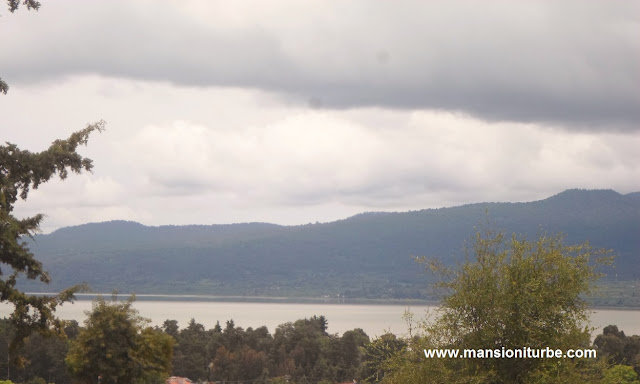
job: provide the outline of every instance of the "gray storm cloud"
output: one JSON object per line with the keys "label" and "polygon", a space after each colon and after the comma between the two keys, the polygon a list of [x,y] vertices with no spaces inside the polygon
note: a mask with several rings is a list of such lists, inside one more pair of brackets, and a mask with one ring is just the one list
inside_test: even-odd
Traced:
{"label": "gray storm cloud", "polygon": [[173,83],[182,86],[230,86],[267,90],[293,102],[334,109],[368,107],[445,110],[463,113],[485,120],[543,123],[575,130],[636,131],[640,126],[640,12],[634,2],[574,1],[485,2],[477,3],[460,1],[395,3],[382,1],[328,2],[270,2],[268,6],[255,2],[226,3],[157,1],[152,3],[120,0],[105,2],[47,2],[37,14],[24,11],[0,18],[0,60],[3,79],[13,84],[51,80],[70,75],[89,74]]}

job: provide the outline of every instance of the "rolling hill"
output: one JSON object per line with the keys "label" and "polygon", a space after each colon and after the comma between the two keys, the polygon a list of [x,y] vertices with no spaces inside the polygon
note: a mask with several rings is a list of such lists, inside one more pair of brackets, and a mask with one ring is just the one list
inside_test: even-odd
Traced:
{"label": "rolling hill", "polygon": [[36,236],[30,247],[52,276],[53,282],[47,286],[34,282],[21,282],[23,288],[32,291],[56,291],[75,283],[88,282],[94,291],[107,292],[117,289],[122,292],[180,294],[283,296],[335,296],[379,298],[428,298],[432,294],[427,281],[431,278],[411,256],[437,257],[449,265],[463,259],[465,242],[474,236],[476,226],[489,220],[493,228],[534,238],[539,233],[565,233],[568,243],[580,243],[588,240],[593,246],[613,249],[617,256],[615,269],[607,271],[609,279],[640,280],[640,193],[620,194],[611,190],[568,190],[543,200],[523,203],[480,203],[448,208],[388,213],[364,213],[334,222],[292,226],[257,223],[150,227],[135,222],[113,221],[62,228],[50,234]]}

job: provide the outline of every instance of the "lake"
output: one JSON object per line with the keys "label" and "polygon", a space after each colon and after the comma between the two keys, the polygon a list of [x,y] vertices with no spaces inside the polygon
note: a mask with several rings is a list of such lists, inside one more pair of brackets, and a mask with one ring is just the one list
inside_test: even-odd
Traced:
{"label": "lake", "polygon": [[[361,328],[371,337],[379,336],[389,331],[398,335],[406,335],[408,328],[402,314],[409,308],[414,314],[414,319],[419,320],[436,310],[435,306],[415,305],[409,307],[404,305],[350,304],[247,302],[228,302],[188,300],[138,300],[133,305],[141,315],[151,320],[152,325],[160,325],[167,319],[177,320],[180,327],[185,327],[191,318],[204,325],[206,329],[213,328],[218,320],[224,329],[226,320],[233,319],[236,325],[245,328],[251,327],[255,328],[265,325],[272,334],[276,327],[283,323],[317,315],[324,315],[328,321],[328,332],[341,334],[355,328]],[[628,335],[640,334],[640,310],[624,310],[602,309],[593,311],[591,315],[592,326],[599,327],[594,335],[599,334],[604,327],[610,324],[615,324]],[[80,299],[73,304],[68,303],[58,308],[57,313],[60,318],[78,321],[82,324],[86,317],[85,311],[91,310],[91,300]],[[8,316],[13,307],[4,303],[0,307],[0,317]],[[106,294],[105,299],[111,298]]]}

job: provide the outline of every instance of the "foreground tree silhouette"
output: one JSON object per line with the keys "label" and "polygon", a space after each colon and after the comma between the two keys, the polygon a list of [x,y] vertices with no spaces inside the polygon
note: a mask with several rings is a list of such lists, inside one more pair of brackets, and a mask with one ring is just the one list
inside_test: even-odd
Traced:
{"label": "foreground tree silhouette", "polygon": [[602,363],[587,359],[526,358],[427,359],[422,350],[426,348],[443,348],[483,350],[532,348],[541,349],[548,347],[565,351],[569,349],[588,348],[590,343],[590,333],[587,327],[588,311],[582,296],[591,292],[594,283],[600,276],[596,267],[612,262],[605,251],[594,250],[587,244],[572,246],[564,245],[563,238],[542,236],[533,242],[514,236],[507,241],[502,234],[488,233],[484,236],[478,235],[473,250],[473,255],[459,269],[450,269],[431,263],[430,268],[442,274],[444,278],[440,285],[450,294],[443,299],[439,314],[421,336],[408,340],[409,348],[387,362],[388,373],[384,382],[394,383],[421,382],[444,383],[542,383],[594,382],[602,377]]}
{"label": "foreground tree silhouette", "polygon": [[134,295],[128,301],[119,301],[115,295],[110,303],[100,297],[94,301],[92,311],[88,315],[85,326],[71,344],[69,352],[65,360],[73,377],[80,383],[95,383],[98,375],[103,377],[102,383],[143,384],[154,382],[163,382],[166,377],[170,375],[174,341],[171,336],[153,328],[147,326],[149,320],[141,317],[133,307]]}
{"label": "foreground tree silhouette", "polygon": [[[63,323],[57,320],[54,315],[57,305],[72,299],[79,286],[71,287],[55,296],[42,297],[27,295],[16,288],[17,279],[23,275],[30,279],[38,279],[47,284],[51,279],[44,270],[41,263],[35,259],[24,240],[36,233],[43,218],[42,214],[22,219],[16,218],[12,213],[17,199],[26,200],[31,189],[35,189],[55,176],[65,179],[70,171],[77,173],[92,170],[92,161],[79,155],[76,151],[79,145],[86,145],[90,134],[95,131],[102,131],[105,124],[102,120],[72,134],[67,140],[56,140],[46,151],[35,153],[19,149],[15,144],[8,143],[0,146],[0,302],[10,302],[16,307],[10,318],[15,328],[15,335],[10,347],[14,351],[31,332],[37,331],[45,335],[55,333],[62,335]],[[13,13],[23,3],[28,10],[39,10],[40,2],[33,0],[7,0],[9,11]],[[0,93],[7,93],[8,85],[0,78]]]}
{"label": "foreground tree silhouette", "polygon": [[36,189],[56,175],[61,179],[65,179],[71,171],[77,173],[91,170],[93,166],[91,160],[76,153],[78,146],[86,144],[91,133],[95,131],[102,131],[105,123],[101,121],[72,134],[67,140],[55,140],[46,151],[35,153],[19,149],[15,144],[7,143],[0,147],[0,266],[0,302],[10,302],[16,307],[10,317],[15,327],[16,334],[12,346],[15,347],[34,330],[44,334],[61,330],[62,324],[53,316],[57,305],[72,299],[75,292],[82,287],[77,286],[71,287],[55,296],[38,296],[28,295],[16,288],[17,278],[23,275],[29,279],[38,279],[47,284],[50,280],[49,275],[44,271],[41,263],[35,259],[25,239],[31,237],[36,233],[43,218],[42,214],[18,220],[12,213],[16,202],[19,198],[26,200],[31,189]]}

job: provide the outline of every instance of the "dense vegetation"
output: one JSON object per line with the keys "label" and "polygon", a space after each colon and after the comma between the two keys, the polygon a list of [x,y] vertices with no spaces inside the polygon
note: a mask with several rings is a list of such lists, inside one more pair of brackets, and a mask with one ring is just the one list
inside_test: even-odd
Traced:
{"label": "dense vegetation", "polygon": [[[94,383],[99,373],[103,378],[103,383],[125,382],[130,383],[160,383],[170,374],[188,377],[193,380],[230,381],[247,380],[263,382],[280,382],[305,383],[349,381],[364,374],[362,360],[366,355],[363,348],[369,344],[369,337],[360,328],[349,331],[340,336],[327,333],[327,320],[322,315],[278,325],[273,334],[265,327],[243,329],[235,325],[232,320],[208,330],[194,320],[181,330],[175,320],[166,320],[161,328],[152,329],[127,321],[112,321],[110,325],[97,324],[91,319],[83,328],[72,322],[66,327],[67,339],[52,338],[44,340],[39,334],[28,339],[23,352],[25,358],[22,367],[13,362],[8,370],[0,373],[0,379],[9,377],[16,383],[37,383],[40,378],[49,383],[71,383],[74,375],[77,383]],[[100,301],[93,315],[100,313],[104,319],[104,308],[111,308],[110,315],[113,320],[127,318],[125,305]],[[164,366],[174,368],[162,375],[162,370],[150,370],[148,365],[167,356],[171,363]],[[11,325],[6,321],[1,321],[0,338],[11,337]],[[158,341],[148,341],[143,345],[135,345],[136,334],[140,336],[153,335]],[[7,348],[0,343],[0,359],[7,359]],[[162,349],[168,344],[162,338],[170,338],[173,350]],[[101,332],[96,332],[96,327],[109,332],[108,336],[101,339]],[[163,347],[151,353],[158,346]]]}
{"label": "dense vegetation", "polygon": [[[590,331],[585,327],[588,307],[583,295],[591,293],[600,275],[599,266],[612,262],[608,251],[593,248],[588,244],[567,246],[562,236],[541,236],[535,241],[488,231],[478,235],[463,264],[453,269],[428,258],[420,260],[443,277],[438,286],[446,292],[436,318],[411,328],[408,337],[402,339],[388,333],[372,341],[362,329],[353,329],[340,336],[327,333],[328,320],[320,315],[279,325],[272,334],[266,327],[242,329],[231,320],[207,330],[193,319],[181,330],[176,320],[166,320],[161,327],[150,328],[131,306],[133,298],[125,301],[97,299],[83,327],[70,323],[65,330],[68,339],[50,339],[46,345],[38,334],[28,339],[20,359],[11,359],[0,341],[0,360],[3,352],[9,364],[7,374],[26,383],[42,382],[45,378],[61,383],[68,382],[70,374],[77,383],[93,383],[98,374],[104,384],[122,382],[144,384],[159,383],[169,374],[205,381],[275,383],[336,383],[355,379],[361,382],[390,384],[431,382],[436,383],[521,384],[583,382],[603,383],[637,383],[640,366],[640,336],[628,337],[615,326],[607,326],[592,344]],[[526,347],[537,350],[548,348],[565,351],[591,347],[598,351],[598,358],[481,358],[477,359],[427,358],[426,349],[516,350]],[[2,337],[9,341],[13,329],[9,321],[1,323]]]}
{"label": "dense vegetation", "polygon": [[137,223],[119,221],[84,225],[59,229],[52,234],[36,236],[31,248],[53,277],[53,283],[47,288],[35,284],[23,285],[31,291],[56,290],[69,283],[88,282],[96,292],[109,292],[115,289],[140,293],[152,293],[267,296],[333,296],[394,299],[405,298],[433,299],[433,293],[425,283],[425,274],[416,265],[411,256],[439,257],[447,266],[463,260],[463,243],[474,235],[474,225],[488,218],[498,229],[502,228],[534,239],[541,232],[566,234],[568,243],[582,243],[588,240],[595,247],[613,249],[616,256],[616,268],[605,270],[608,275],[604,282],[613,286],[623,286],[615,297],[600,297],[598,305],[640,305],[640,292],[634,293],[626,281],[640,279],[640,242],[636,239],[640,229],[640,193],[622,195],[610,190],[570,190],[544,200],[527,203],[483,203],[457,207],[397,213],[366,213],[335,222],[294,226],[282,226],[259,223],[225,225],[148,227]]}
{"label": "dense vegetation", "polygon": [[[290,383],[325,383],[350,382],[354,379],[361,383],[374,383],[382,381],[387,373],[391,372],[394,359],[405,351],[411,340],[401,339],[392,334],[385,334],[372,340],[360,328],[349,331],[340,336],[325,333],[328,320],[319,315],[280,325],[272,334],[266,327],[244,329],[234,325],[233,319],[226,321],[224,325],[208,330],[194,320],[181,329],[175,320],[167,320],[161,328],[153,330],[171,337],[174,342],[171,374],[198,380],[222,381],[243,380],[259,383],[284,383],[288,377]],[[13,383],[38,384],[46,383],[71,384],[72,380],[65,358],[83,330],[76,322],[69,322],[65,329],[67,338],[45,338],[37,333],[29,337],[21,352],[24,356],[22,367],[13,361],[8,368],[5,363],[0,370],[0,383],[9,376]],[[602,371],[602,377],[612,377],[611,381],[600,381],[604,384],[635,383],[631,381],[623,381],[618,377],[629,377],[636,381],[640,372],[640,336],[626,336],[614,326],[608,326],[593,344],[601,351],[599,363],[607,363],[611,368]],[[11,337],[11,326],[7,320],[0,320],[0,361],[7,362],[7,349],[6,340]],[[148,383],[163,383],[160,381],[148,381]],[[103,383],[110,383],[105,376]]]}
{"label": "dense vegetation", "polygon": [[71,374],[77,383],[91,384],[95,381],[97,372],[107,382],[138,384],[161,382],[170,374],[171,355],[174,342],[173,338],[146,325],[147,321],[132,308],[134,297],[124,302],[118,301],[115,294],[111,302],[107,302],[101,297],[94,301],[92,310],[89,314],[85,324],[71,344],[65,360]]}
{"label": "dense vegetation", "polygon": [[590,293],[600,275],[597,266],[612,262],[606,250],[595,250],[587,243],[575,246],[565,246],[562,237],[541,236],[535,242],[513,236],[507,239],[503,234],[489,231],[484,235],[479,234],[467,260],[458,268],[450,269],[431,261],[425,260],[444,279],[438,284],[448,292],[440,306],[438,316],[410,341],[406,350],[390,359],[388,380],[391,384],[407,382],[512,384],[541,383],[596,382],[602,377],[602,367],[593,359],[576,359],[551,357],[535,358],[480,358],[456,359],[427,358],[423,351],[434,349],[449,349],[483,351],[520,350],[524,348],[539,350],[547,348],[564,351],[589,347],[590,333],[584,324],[588,321],[587,305],[582,296]]}

